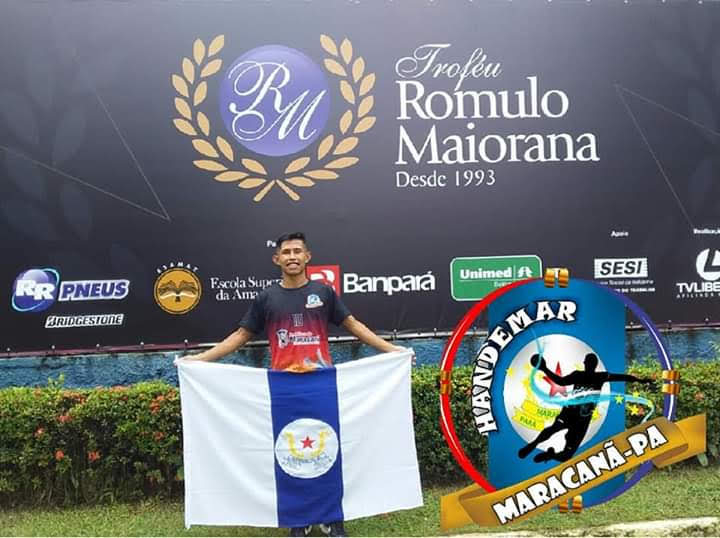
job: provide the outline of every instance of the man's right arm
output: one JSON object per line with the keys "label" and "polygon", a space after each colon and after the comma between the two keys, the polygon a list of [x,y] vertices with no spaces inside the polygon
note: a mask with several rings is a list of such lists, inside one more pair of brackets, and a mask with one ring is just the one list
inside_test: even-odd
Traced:
{"label": "man's right arm", "polygon": [[198,354],[190,355],[183,357],[184,360],[215,361],[237,350],[251,340],[254,334],[241,326],[221,342],[209,349]]}

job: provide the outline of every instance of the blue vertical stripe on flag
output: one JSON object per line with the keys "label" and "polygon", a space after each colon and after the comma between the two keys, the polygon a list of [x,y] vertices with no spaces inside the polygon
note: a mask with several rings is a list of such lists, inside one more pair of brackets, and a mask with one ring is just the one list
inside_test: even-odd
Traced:
{"label": "blue vertical stripe on flag", "polygon": [[275,466],[277,497],[278,525],[284,527],[297,527],[320,523],[339,521],[344,519],[342,506],[343,494],[342,459],[342,445],[339,418],[336,373],[335,368],[324,368],[311,373],[301,374],[269,370],[268,375],[271,403],[271,412],[274,442],[277,442],[281,431],[288,424],[299,419],[308,418],[323,421],[335,430],[339,443],[337,458],[328,471],[315,478],[300,478],[292,476],[283,470],[276,459]]}

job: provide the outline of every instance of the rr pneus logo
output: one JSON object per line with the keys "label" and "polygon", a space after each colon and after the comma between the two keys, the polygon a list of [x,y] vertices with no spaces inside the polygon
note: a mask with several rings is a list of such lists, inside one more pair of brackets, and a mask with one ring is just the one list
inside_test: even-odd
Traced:
{"label": "rr pneus logo", "polygon": [[[377,119],[370,114],[375,100],[369,93],[375,84],[375,73],[367,73],[364,58],[355,55],[351,42],[346,38],[339,45],[327,35],[320,35],[320,45],[328,55],[323,63],[326,72],[337,78],[340,95],[347,107],[340,117],[337,132],[322,136],[330,111],[330,95],[328,82],[323,70],[301,51],[279,45],[267,45],[250,50],[236,59],[222,76],[219,87],[220,115],[229,135],[246,150],[274,158],[262,161],[237,156],[228,140],[219,134],[212,136],[209,117],[199,108],[207,99],[209,78],[220,71],[224,61],[217,56],[225,45],[224,35],[218,35],[207,45],[200,39],[194,40],[192,58],[184,57],[181,63],[181,74],[172,74],[171,81],[177,93],[174,104],[179,116],[173,119],[174,126],[182,133],[192,138],[192,145],[200,158],[192,161],[196,167],[214,173],[214,179],[221,182],[235,183],[242,189],[257,191],[252,201],[259,202],[276,186],[295,202],[301,198],[298,190],[313,187],[319,182],[340,179],[340,170],[356,165],[359,159],[351,154],[358,144],[360,135],[371,129]],[[305,150],[319,140],[315,148],[288,162],[281,162],[276,173],[277,159]]]}

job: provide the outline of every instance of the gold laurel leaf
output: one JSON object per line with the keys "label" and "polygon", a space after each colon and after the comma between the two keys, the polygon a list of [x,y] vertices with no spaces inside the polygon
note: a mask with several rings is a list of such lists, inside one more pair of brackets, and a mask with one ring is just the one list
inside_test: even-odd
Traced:
{"label": "gold laurel leaf", "polygon": [[367,114],[372,108],[374,104],[374,99],[372,95],[363,98],[358,107],[358,117],[361,118]]}
{"label": "gold laurel leaf", "polygon": [[359,92],[359,96],[363,96],[371,90],[374,85],[375,81],[375,75],[376,74],[372,73],[364,77],[360,85]]}
{"label": "gold laurel leaf", "polygon": [[218,58],[209,62],[201,71],[201,78],[205,78],[214,74],[219,70],[222,64],[222,60]]}
{"label": "gold laurel leaf", "polygon": [[217,53],[223,48],[224,44],[224,35],[221,34],[214,38],[210,44],[208,50],[208,57],[214,56]]}
{"label": "gold laurel leaf", "polygon": [[333,169],[339,169],[348,167],[352,166],[360,160],[356,157],[344,157],[342,158],[336,159],[325,165],[326,168]]}
{"label": "gold laurel leaf", "polygon": [[356,103],[355,102],[355,97],[354,92],[351,86],[345,79],[340,82],[340,90],[343,97],[347,101],[352,104]]}
{"label": "gold laurel leaf", "polygon": [[324,65],[329,72],[338,76],[345,77],[347,76],[347,73],[343,67],[336,60],[327,58],[324,61]]}
{"label": "gold laurel leaf", "polygon": [[322,180],[330,180],[339,178],[338,174],[329,170],[319,169],[320,170],[315,170],[303,173],[304,175],[309,177],[313,179]]}
{"label": "gold laurel leaf", "polygon": [[227,170],[227,168],[220,163],[210,160],[196,160],[192,163],[199,168],[210,171],[218,171],[218,172]]}
{"label": "gold laurel leaf", "polygon": [[326,35],[322,34],[320,37],[321,46],[325,51],[334,56],[337,56],[338,53],[336,45],[332,39]]}
{"label": "gold laurel leaf", "polygon": [[246,178],[249,174],[243,172],[235,171],[227,171],[219,174],[215,176],[215,179],[219,181],[224,182],[237,181]]}
{"label": "gold laurel leaf", "polygon": [[188,87],[186,82],[183,78],[176,74],[173,74],[171,79],[173,87],[175,88],[178,93],[184,97],[188,98],[189,94]]}
{"label": "gold laurel leaf", "polygon": [[297,187],[311,187],[316,183],[312,180],[301,176],[295,176],[297,177],[286,178],[287,182]]}
{"label": "gold laurel leaf", "polygon": [[195,62],[198,66],[202,63],[205,55],[205,45],[200,39],[196,39],[193,45],[193,55]]}
{"label": "gold laurel leaf", "polygon": [[332,147],[334,143],[334,137],[332,134],[325,137],[318,147],[318,160],[322,160]]}
{"label": "gold laurel leaf", "polygon": [[242,165],[249,170],[258,174],[263,175],[268,175],[265,169],[261,163],[257,161],[250,159],[242,159],[241,161]]}
{"label": "gold laurel leaf", "polygon": [[192,119],[192,113],[189,106],[185,100],[181,98],[177,97],[174,100],[175,107],[178,112],[184,117],[188,119]]}
{"label": "gold laurel leaf", "polygon": [[232,148],[230,144],[221,136],[217,136],[216,141],[218,147],[222,153],[230,162],[234,162],[234,153]]}
{"label": "gold laurel leaf", "polygon": [[352,69],[353,80],[356,84],[362,76],[364,71],[365,65],[364,60],[361,56],[355,60]]}
{"label": "gold laurel leaf", "polygon": [[340,49],[341,55],[346,64],[349,64],[352,58],[352,46],[350,41],[346,37],[341,44]]}
{"label": "gold laurel leaf", "polygon": [[219,156],[218,152],[215,149],[210,143],[202,139],[193,139],[192,143],[195,149],[200,153],[208,157],[214,158],[218,158]]}
{"label": "gold laurel leaf", "polygon": [[344,134],[348,131],[353,119],[353,114],[351,110],[347,110],[340,119],[339,126],[341,133]]}
{"label": "gold laurel leaf", "polygon": [[184,119],[177,118],[172,121],[177,129],[184,134],[191,136],[196,136],[197,132],[190,122]]}
{"label": "gold laurel leaf", "polygon": [[347,153],[356,147],[358,143],[358,137],[348,137],[340,142],[333,153],[335,155],[341,155]]}
{"label": "gold laurel leaf", "polygon": [[285,170],[285,174],[293,173],[305,168],[310,161],[310,157],[301,157],[296,159],[289,164]]}
{"label": "gold laurel leaf", "polygon": [[182,66],[183,74],[186,80],[191,84],[194,82],[195,73],[194,66],[189,58],[183,58],[182,62]]}
{"label": "gold laurel leaf", "polygon": [[268,181],[266,179],[258,178],[248,178],[238,183],[238,187],[245,189],[250,189],[258,187]]}
{"label": "gold laurel leaf", "polygon": [[294,201],[299,201],[300,197],[297,193],[283,183],[282,181],[278,180],[277,183],[286,194]]}
{"label": "gold laurel leaf", "polygon": [[253,201],[258,202],[260,202],[264,197],[271,189],[274,185],[276,180],[272,180],[264,187],[259,191],[253,199]]}
{"label": "gold laurel leaf", "polygon": [[203,112],[199,111],[197,114],[197,123],[201,130],[205,136],[209,136],[210,125],[209,121],[207,117]]}
{"label": "gold laurel leaf", "polygon": [[367,116],[360,121],[355,128],[353,132],[356,134],[362,133],[370,129],[374,124],[377,119],[373,116]]}
{"label": "gold laurel leaf", "polygon": [[197,106],[203,102],[206,97],[207,93],[207,83],[203,80],[197,87],[194,93],[193,100],[193,106]]}

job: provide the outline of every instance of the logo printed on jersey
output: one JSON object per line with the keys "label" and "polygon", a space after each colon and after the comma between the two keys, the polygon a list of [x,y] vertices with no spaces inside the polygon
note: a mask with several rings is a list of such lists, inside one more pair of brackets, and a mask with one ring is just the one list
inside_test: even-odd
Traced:
{"label": "logo printed on jersey", "polygon": [[288,346],[289,342],[289,335],[288,330],[284,329],[280,329],[276,331],[276,335],[278,342],[279,348],[283,349]]}
{"label": "logo printed on jersey", "polygon": [[324,303],[323,303],[318,295],[314,294],[310,294],[307,298],[306,308],[314,308],[323,306]]}
{"label": "logo printed on jersey", "polygon": [[296,327],[302,327],[304,324],[303,314],[301,313],[295,313],[297,314],[292,314],[293,326]]}

